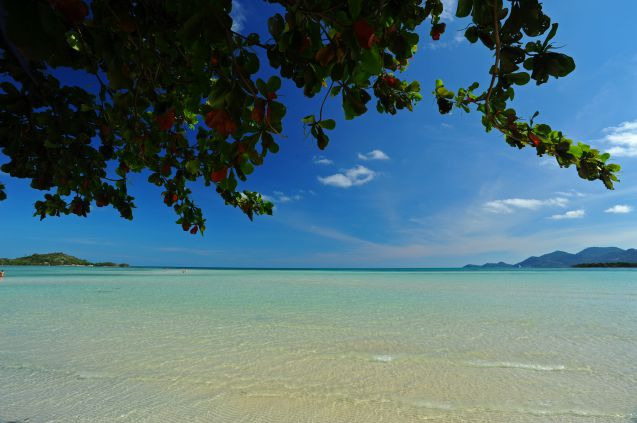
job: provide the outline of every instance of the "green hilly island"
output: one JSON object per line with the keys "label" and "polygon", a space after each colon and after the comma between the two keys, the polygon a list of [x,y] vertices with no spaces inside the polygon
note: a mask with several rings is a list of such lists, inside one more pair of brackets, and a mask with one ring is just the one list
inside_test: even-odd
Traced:
{"label": "green hilly island", "polygon": [[37,266],[85,266],[108,267],[128,267],[128,264],[119,264],[111,262],[100,262],[94,263],[60,252],[54,252],[56,253],[38,254],[33,254],[29,256],[21,257],[13,259],[5,258],[0,258],[0,265]]}

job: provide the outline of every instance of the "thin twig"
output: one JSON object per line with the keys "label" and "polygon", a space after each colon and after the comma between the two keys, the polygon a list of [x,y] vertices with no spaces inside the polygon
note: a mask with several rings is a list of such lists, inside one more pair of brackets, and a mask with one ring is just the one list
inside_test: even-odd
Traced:
{"label": "thin twig", "polygon": [[[238,74],[239,78],[243,83],[249,92],[254,96],[255,96],[259,93],[254,87],[251,82],[247,81],[236,61],[236,59],[234,55],[235,45],[232,39],[232,30],[226,30],[225,33],[228,46],[231,49],[230,56],[233,66],[234,71]],[[215,16],[220,25],[223,23],[221,21],[216,14]]]}
{"label": "thin twig", "polygon": [[494,86],[496,78],[498,77],[500,61],[501,45],[499,30],[499,15],[498,17],[499,8],[497,2],[494,6],[493,18],[494,20],[494,31],[496,48],[495,49],[496,58],[489,88],[487,93],[485,102],[486,114],[489,115],[489,105],[490,99]]}
{"label": "thin twig", "polygon": [[117,179],[113,179],[106,177],[102,177],[102,179],[107,180],[113,182],[122,182],[128,180],[125,178]]}
{"label": "thin twig", "polygon": [[319,113],[319,121],[322,121],[322,117],[323,109],[327,99],[331,92],[332,88],[334,84],[334,81],[332,81],[322,101]]}
{"label": "thin twig", "polygon": [[[254,43],[252,43],[252,45],[257,46],[263,48],[267,50],[272,47],[258,42]],[[235,31],[231,30],[230,32],[235,35],[239,37],[244,39],[244,40],[248,41],[248,37]]]}

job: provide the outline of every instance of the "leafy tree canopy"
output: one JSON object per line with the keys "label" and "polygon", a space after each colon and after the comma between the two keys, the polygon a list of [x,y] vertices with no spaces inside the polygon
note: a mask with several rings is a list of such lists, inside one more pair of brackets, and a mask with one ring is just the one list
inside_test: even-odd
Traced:
{"label": "leafy tree canopy", "polygon": [[[0,0],[0,73],[0,146],[8,161],[0,168],[11,176],[30,180],[33,188],[45,191],[44,198],[35,204],[35,214],[42,218],[71,213],[85,217],[92,207],[113,206],[126,220],[133,217],[134,200],[126,188],[130,172],[147,172],[149,182],[163,188],[163,202],[176,211],[178,223],[193,234],[205,230],[205,220],[188,187],[195,180],[214,187],[227,204],[237,207],[249,216],[272,213],[272,205],[259,194],[237,188],[269,154],[276,154],[286,108],[277,95],[283,78],[293,81],[305,96],[338,97],[347,120],[362,115],[374,104],[378,112],[393,114],[402,109],[411,110],[422,97],[420,82],[402,80],[399,76],[417,50],[419,25],[427,25],[434,43],[445,33],[442,0],[273,0],[267,36],[234,32],[229,0]],[[522,120],[509,105],[517,86],[533,82],[538,85],[569,74],[576,67],[572,58],[553,49],[558,26],[543,11],[539,0],[459,0],[455,15],[467,21],[465,38],[494,52],[489,85],[480,91],[477,83],[451,92],[439,79],[432,88],[441,114],[456,108],[479,113],[486,131],[497,129],[511,146],[535,148],[538,155],[551,154],[563,168],[574,165],[581,178],[601,181],[611,190],[620,166],[606,163],[609,157],[545,125]],[[326,148],[336,121],[324,115],[322,106],[303,120],[320,149]],[[76,69],[93,78],[98,89],[64,85],[55,76],[56,68]],[[258,78],[256,73],[273,75],[265,79]],[[0,199],[7,197],[0,184]]]}

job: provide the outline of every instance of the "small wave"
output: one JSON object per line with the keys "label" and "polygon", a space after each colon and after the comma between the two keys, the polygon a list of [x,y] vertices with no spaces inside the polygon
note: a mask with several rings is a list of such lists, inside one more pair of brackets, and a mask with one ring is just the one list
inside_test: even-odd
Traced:
{"label": "small wave", "polygon": [[411,401],[410,404],[417,407],[429,409],[433,410],[452,411],[456,409],[451,405],[446,403],[442,403],[422,400]]}
{"label": "small wave", "polygon": [[112,377],[107,374],[102,372],[86,371],[80,371],[75,374],[76,377],[80,379],[104,379]]}
{"label": "small wave", "polygon": [[529,363],[503,362],[477,361],[470,361],[466,364],[473,367],[503,368],[512,368],[529,370],[540,371],[562,371],[567,370],[566,366],[562,365],[548,365]]}
{"label": "small wave", "polygon": [[386,363],[390,362],[394,360],[394,357],[390,355],[376,355],[373,357],[373,361]]}
{"label": "small wave", "polygon": [[605,413],[601,411],[593,410],[569,409],[544,409],[522,408],[513,408],[496,406],[458,407],[452,405],[448,403],[423,400],[413,400],[406,402],[413,406],[432,410],[447,411],[458,413],[482,413],[486,412],[493,413],[514,413],[524,415],[528,415],[546,417],[582,417],[611,419],[620,419],[631,418],[633,415],[626,415],[619,413]]}

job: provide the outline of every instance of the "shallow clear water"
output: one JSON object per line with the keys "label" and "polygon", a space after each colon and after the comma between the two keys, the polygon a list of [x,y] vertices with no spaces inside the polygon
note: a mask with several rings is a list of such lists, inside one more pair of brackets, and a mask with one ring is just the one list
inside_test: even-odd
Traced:
{"label": "shallow clear water", "polygon": [[57,422],[423,422],[637,422],[637,271],[625,270],[364,272],[360,271],[169,270],[155,269],[12,268],[0,285],[0,421]]}

